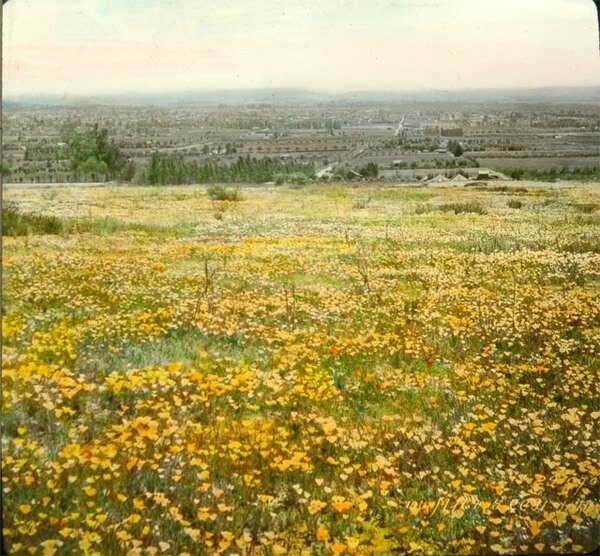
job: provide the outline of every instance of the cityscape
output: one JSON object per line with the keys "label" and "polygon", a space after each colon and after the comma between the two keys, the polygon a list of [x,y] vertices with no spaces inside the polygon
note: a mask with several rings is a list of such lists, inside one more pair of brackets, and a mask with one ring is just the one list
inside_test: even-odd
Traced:
{"label": "cityscape", "polygon": [[[583,99],[534,101],[516,101],[511,99],[481,100],[477,102],[411,101],[294,101],[196,104],[190,101],[172,106],[75,104],[62,106],[8,105],[3,114],[4,182],[9,183],[105,182],[109,176],[96,171],[75,174],[70,164],[69,132],[87,130],[95,125],[107,130],[109,137],[138,171],[131,170],[125,181],[135,183],[140,180],[140,172],[155,153],[182,156],[185,162],[230,166],[240,158],[271,159],[284,166],[291,161],[311,165],[307,177],[319,181],[367,177],[395,183],[412,183],[444,178],[451,179],[458,174],[468,178],[509,172],[513,178],[525,173],[552,172],[565,175],[576,171],[597,172],[600,153],[600,118],[597,101],[600,91],[591,89]],[[377,165],[377,175],[362,176],[359,170],[370,163]]]}

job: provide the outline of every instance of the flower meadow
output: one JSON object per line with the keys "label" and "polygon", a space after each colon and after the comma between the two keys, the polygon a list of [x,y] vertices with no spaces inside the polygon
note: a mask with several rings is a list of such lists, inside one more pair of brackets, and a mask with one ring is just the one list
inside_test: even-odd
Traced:
{"label": "flower meadow", "polygon": [[9,188],[3,195],[21,211],[59,217],[65,224],[62,233],[3,237],[2,470],[4,537],[9,554],[159,555],[238,554],[545,554],[589,551],[598,545],[599,523],[600,195],[596,185],[532,185],[518,187],[403,187],[326,185],[300,188],[263,186],[241,188],[237,201],[211,201],[204,187],[69,187]]}

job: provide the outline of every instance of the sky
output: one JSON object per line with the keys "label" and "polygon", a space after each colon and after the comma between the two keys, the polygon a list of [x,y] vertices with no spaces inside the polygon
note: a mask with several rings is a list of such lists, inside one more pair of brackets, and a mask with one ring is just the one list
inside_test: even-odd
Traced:
{"label": "sky", "polygon": [[3,8],[3,85],[5,97],[27,94],[96,95],[138,92],[148,93],[204,90],[294,87],[326,92],[436,90],[562,86],[591,86],[600,84],[597,14],[592,0],[155,0],[10,0]]}

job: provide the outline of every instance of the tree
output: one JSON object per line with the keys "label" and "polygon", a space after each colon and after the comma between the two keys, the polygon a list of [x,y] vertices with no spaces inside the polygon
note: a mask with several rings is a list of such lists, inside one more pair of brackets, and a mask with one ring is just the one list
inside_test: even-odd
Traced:
{"label": "tree", "polygon": [[69,146],[71,171],[76,175],[88,176],[102,174],[110,180],[120,176],[122,170],[127,169],[127,175],[131,174],[131,168],[127,168],[127,160],[113,141],[109,141],[107,129],[100,129],[96,123],[92,128],[82,133],[70,131],[65,141]]}
{"label": "tree", "polygon": [[378,178],[378,166],[375,162],[370,162],[365,165],[355,169],[360,174],[365,178]]}
{"label": "tree", "polygon": [[452,153],[455,157],[459,157],[463,155],[464,151],[462,145],[457,141],[453,140],[449,140],[447,145],[448,151]]}
{"label": "tree", "polygon": [[8,160],[3,160],[2,164],[0,167],[0,172],[3,177],[7,177],[12,175],[13,171],[12,163]]}

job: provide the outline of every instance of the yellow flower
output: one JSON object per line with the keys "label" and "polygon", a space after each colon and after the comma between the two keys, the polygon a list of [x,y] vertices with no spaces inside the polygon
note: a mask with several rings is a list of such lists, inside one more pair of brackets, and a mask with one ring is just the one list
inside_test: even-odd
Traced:
{"label": "yellow flower", "polygon": [[166,370],[170,372],[176,372],[180,370],[183,366],[184,365],[180,362],[169,362],[166,366]]}
{"label": "yellow flower", "polygon": [[323,527],[318,527],[315,534],[317,542],[318,541],[325,541],[329,538],[329,534],[328,530]]}
{"label": "yellow flower", "polygon": [[134,524],[138,523],[141,519],[141,515],[140,515],[136,513],[135,514],[131,514],[127,519],[127,520],[130,524]]}
{"label": "yellow flower", "polygon": [[347,511],[352,507],[352,503],[345,500],[345,497],[339,496],[333,496],[331,505],[334,510],[341,513]]}
{"label": "yellow flower", "polygon": [[320,510],[326,506],[326,503],[323,502],[318,500],[312,500],[308,506],[308,510],[311,515],[313,515],[320,511]]}
{"label": "yellow flower", "polygon": [[359,545],[359,539],[356,537],[351,536],[347,536],[346,539],[347,545],[350,550],[352,550],[356,549]]}
{"label": "yellow flower", "polygon": [[197,518],[201,521],[206,521],[211,518],[211,516],[210,509],[206,507],[200,507],[196,514]]}
{"label": "yellow flower", "polygon": [[95,495],[97,493],[96,489],[90,486],[86,486],[82,488],[82,489],[86,495],[90,497]]}
{"label": "yellow flower", "polygon": [[139,458],[133,456],[129,458],[126,464],[126,467],[128,471],[130,471],[136,467],[139,461]]}

